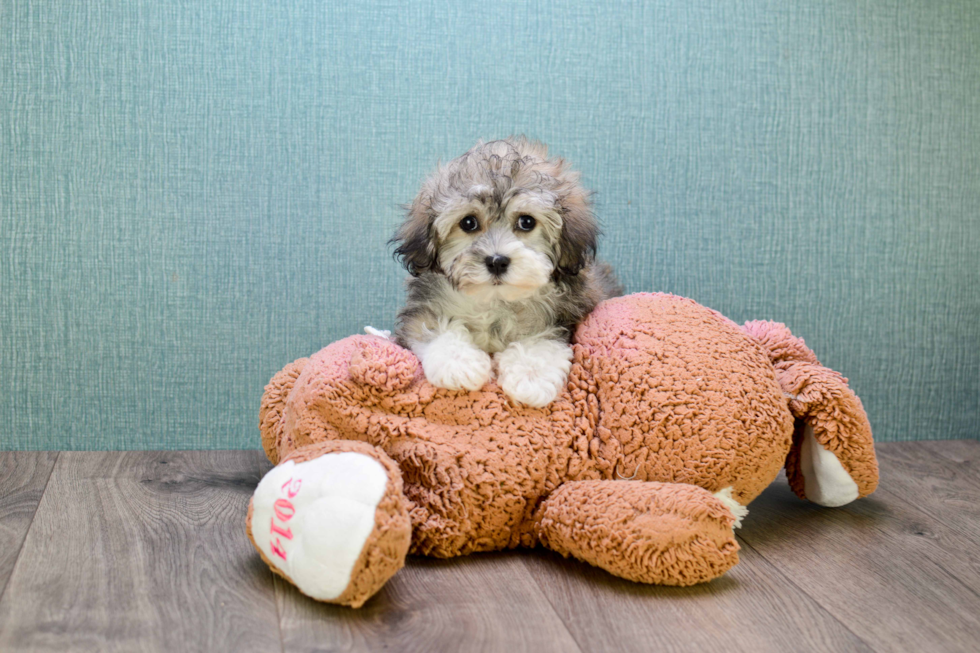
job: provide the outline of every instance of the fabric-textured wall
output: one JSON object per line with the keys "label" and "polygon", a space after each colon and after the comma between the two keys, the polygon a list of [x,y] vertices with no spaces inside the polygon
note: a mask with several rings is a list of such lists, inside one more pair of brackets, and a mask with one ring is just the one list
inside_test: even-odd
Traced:
{"label": "fabric-textured wall", "polygon": [[980,3],[964,0],[915,3],[891,0],[809,2],[711,1],[486,3],[299,2],[131,0],[37,3],[0,1],[0,448],[257,448],[257,410],[263,386],[280,367],[368,324],[388,328],[402,297],[402,273],[385,244],[426,171],[482,139],[524,133],[543,140],[582,169],[605,229],[600,253],[616,265],[629,291],[658,290],[689,296],[737,320],[771,319],[787,323],[832,368],[842,371],[864,401],[878,439],[977,438],[980,405]]}

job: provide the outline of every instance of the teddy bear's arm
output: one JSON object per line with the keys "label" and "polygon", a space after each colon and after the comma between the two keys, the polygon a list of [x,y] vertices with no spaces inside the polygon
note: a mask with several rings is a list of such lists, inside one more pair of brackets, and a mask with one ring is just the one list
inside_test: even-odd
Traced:
{"label": "teddy bear's arm", "polygon": [[535,515],[539,540],[543,545],[565,556],[569,555],[632,581],[670,585],[691,585],[718,577],[737,563],[739,546],[734,537],[733,527],[736,518],[722,499],[695,485],[672,483],[600,480],[568,482],[557,489],[538,508]]}

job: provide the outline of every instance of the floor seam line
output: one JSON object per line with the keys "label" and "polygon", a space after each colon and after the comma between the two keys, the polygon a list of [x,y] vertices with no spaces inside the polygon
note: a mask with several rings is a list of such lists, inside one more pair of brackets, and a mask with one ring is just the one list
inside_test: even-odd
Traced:
{"label": "floor seam line", "polygon": [[863,644],[871,651],[877,651],[880,650],[870,644],[863,638],[852,630],[847,624],[842,621],[834,614],[820,601],[803,588],[790,576],[785,573],[772,561],[767,558],[759,549],[754,546],[739,533],[738,539],[747,547],[758,555],[791,585],[815,603],[828,617],[832,619]]}
{"label": "floor seam line", "polygon": [[57,451],[55,454],[55,460],[51,467],[40,496],[32,514],[31,520],[18,547],[17,553],[10,574],[4,584],[2,591],[0,591],[0,603],[5,596],[8,587],[15,574],[24,545],[34,524],[35,519],[41,503],[46,493],[49,484],[61,455],[62,451]]}
{"label": "floor seam line", "polygon": [[285,653],[285,645],[282,626],[282,616],[279,607],[279,583],[274,573],[273,576],[273,598],[275,606],[277,621],[277,625],[280,641],[280,649],[281,653]]}
{"label": "floor seam line", "polygon": [[556,617],[559,619],[566,631],[575,643],[580,653],[584,653],[590,649],[584,648],[570,628],[568,624],[554,605],[549,595],[533,575],[530,570],[526,561],[522,558],[520,561],[528,576],[548,603]]}

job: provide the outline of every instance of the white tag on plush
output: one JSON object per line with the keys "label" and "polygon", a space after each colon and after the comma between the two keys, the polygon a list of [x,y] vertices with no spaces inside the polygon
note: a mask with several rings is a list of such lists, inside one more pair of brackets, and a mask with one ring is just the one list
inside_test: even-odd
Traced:
{"label": "white tag on plush", "polygon": [[391,330],[379,330],[371,326],[365,326],[364,330],[366,334],[374,336],[381,337],[385,339],[391,340]]}

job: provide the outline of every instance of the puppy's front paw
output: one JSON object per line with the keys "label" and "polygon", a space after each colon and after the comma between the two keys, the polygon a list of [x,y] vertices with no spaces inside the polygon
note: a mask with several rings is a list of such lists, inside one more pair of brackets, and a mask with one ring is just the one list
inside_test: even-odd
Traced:
{"label": "puppy's front paw", "polygon": [[480,390],[490,378],[492,363],[490,356],[470,343],[463,335],[453,332],[446,332],[422,347],[415,348],[421,360],[426,379],[434,386],[454,390]]}
{"label": "puppy's front paw", "polygon": [[568,344],[559,341],[540,339],[513,343],[495,356],[498,370],[498,382],[505,393],[517,402],[533,407],[544,407],[553,401],[564,387],[571,367],[572,351]]}

